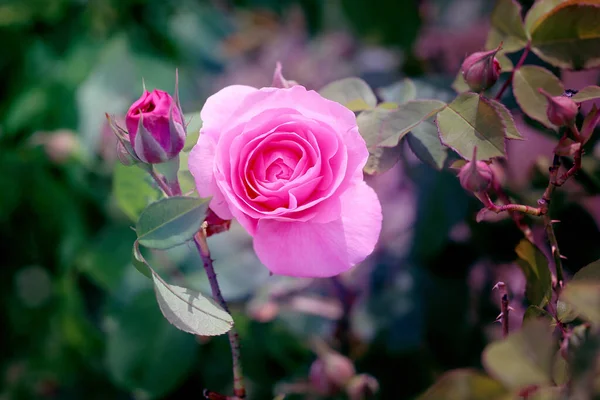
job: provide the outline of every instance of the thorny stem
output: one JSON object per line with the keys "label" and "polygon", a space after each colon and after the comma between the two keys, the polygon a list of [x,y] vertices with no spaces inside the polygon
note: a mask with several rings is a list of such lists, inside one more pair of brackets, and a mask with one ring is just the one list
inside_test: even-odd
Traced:
{"label": "thorny stem", "polygon": [[509,333],[509,313],[512,308],[509,305],[508,293],[505,282],[498,282],[494,287],[494,289],[498,289],[500,293],[501,299],[501,312],[497,319],[501,322],[502,326],[503,338],[507,337]]}
{"label": "thorny stem", "polygon": [[510,76],[508,78],[504,83],[495,97],[495,100],[500,100],[502,96],[506,90],[513,80],[514,74],[523,64],[531,48],[531,44],[532,43],[528,42],[520,58],[515,66],[511,72]]}
{"label": "thorny stem", "polygon": [[[241,363],[240,346],[239,336],[234,327],[228,333],[229,340],[232,354],[233,365],[234,393],[235,397],[228,397],[215,392],[205,390],[203,395],[206,399],[213,400],[240,400],[246,398],[246,394]],[[198,250],[203,262],[204,268],[207,274],[210,284],[213,297],[222,308],[228,313],[230,313],[228,305],[222,295],[217,279],[207,242],[204,228],[194,236],[195,245]],[[167,196],[181,195],[181,190],[180,185],[177,179],[172,182],[168,183],[152,168],[148,171],[152,177]]]}
{"label": "thorny stem", "polygon": [[[217,302],[226,312],[230,313],[227,303],[223,297],[219,286],[208,246],[206,241],[206,237],[203,231],[199,231],[196,235],[194,240],[203,262],[204,268],[207,274],[210,284],[213,297]],[[228,333],[229,340],[232,354],[233,369],[234,389],[235,399],[244,399],[246,396],[241,360],[239,335],[234,327]],[[212,397],[216,399],[219,397]],[[212,395],[216,395],[214,392]]]}
{"label": "thorny stem", "polygon": [[149,171],[149,173],[164,193],[168,196],[172,196],[173,194],[168,184],[164,181],[163,177],[158,174],[152,166]]}
{"label": "thorny stem", "polygon": [[[523,233],[526,239],[532,242],[534,241],[533,233],[530,227],[525,223],[523,214],[512,210],[509,211],[509,213],[512,218],[517,226]],[[511,203],[510,199],[506,193],[498,183],[494,188],[494,189],[498,196],[501,201],[506,205],[512,204]]]}

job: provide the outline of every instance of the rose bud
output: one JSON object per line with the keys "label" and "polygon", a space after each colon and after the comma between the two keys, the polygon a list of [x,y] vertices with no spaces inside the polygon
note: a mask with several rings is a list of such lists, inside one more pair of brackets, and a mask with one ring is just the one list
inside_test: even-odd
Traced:
{"label": "rose bud", "polygon": [[125,120],[129,141],[137,158],[145,163],[156,164],[165,162],[176,157],[185,145],[186,132],[184,127],[183,114],[177,102],[167,92],[156,90],[149,92],[145,90],[142,96],[130,107]]}
{"label": "rose bud", "polygon": [[207,215],[205,219],[206,227],[206,236],[209,237],[215,234],[221,233],[229,230],[231,225],[231,220],[225,220],[216,215],[213,210],[209,208]]}
{"label": "rose bud", "polygon": [[467,57],[464,61],[461,67],[462,74],[470,89],[475,92],[481,92],[493,86],[498,79],[501,71],[500,63],[495,56],[500,48],[484,52],[476,52]]}
{"label": "rose bud", "polygon": [[548,101],[547,109],[546,110],[549,121],[556,126],[567,126],[573,123],[578,113],[578,105],[567,95],[553,96],[543,89],[539,87],[538,91],[546,97]]}
{"label": "rose bud", "polygon": [[466,190],[475,193],[484,192],[489,189],[494,181],[494,175],[492,170],[489,165],[482,161],[477,161],[476,156],[476,148],[474,148],[472,160],[466,163],[459,171],[458,175],[461,186]]}
{"label": "rose bud", "polygon": [[345,385],[356,373],[353,363],[350,359],[340,354],[333,351],[328,351],[314,361],[310,368],[309,379],[316,392],[322,395],[332,395],[339,392]]}
{"label": "rose bud", "polygon": [[361,374],[355,376],[350,379],[346,385],[346,392],[350,400],[364,400],[369,399],[379,391],[379,384],[375,378],[369,375],[365,374]]}

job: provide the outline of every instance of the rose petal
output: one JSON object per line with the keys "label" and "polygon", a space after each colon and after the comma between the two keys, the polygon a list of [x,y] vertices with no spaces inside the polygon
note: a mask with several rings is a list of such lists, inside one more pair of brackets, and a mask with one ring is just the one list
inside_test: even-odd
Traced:
{"label": "rose petal", "polygon": [[222,131],[223,126],[227,124],[232,118],[236,110],[248,95],[259,90],[253,87],[242,85],[232,85],[224,88],[207,99],[201,111],[200,116],[202,123],[201,131],[210,136],[217,142]]}
{"label": "rose petal", "polygon": [[380,234],[382,217],[380,204],[376,194],[366,183],[361,182],[350,188],[341,196],[342,210],[342,218],[325,224],[310,222],[284,222],[264,219],[259,221],[254,238],[254,248],[261,262],[275,274],[302,277],[328,277],[338,275],[364,260],[374,249]]}
{"label": "rose petal", "polygon": [[194,178],[197,190],[201,198],[213,196],[209,206],[215,213],[219,217],[225,220],[232,219],[232,214],[226,201],[222,193],[217,186],[213,176],[214,172],[215,144],[211,138],[205,134],[201,134],[196,145],[192,149],[189,154],[188,165],[189,170]]}

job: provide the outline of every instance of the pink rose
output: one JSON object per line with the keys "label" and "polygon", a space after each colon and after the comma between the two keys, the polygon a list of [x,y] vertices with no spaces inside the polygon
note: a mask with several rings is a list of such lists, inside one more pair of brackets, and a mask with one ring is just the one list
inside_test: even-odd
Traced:
{"label": "pink rose", "polygon": [[168,93],[160,90],[155,90],[151,92],[145,91],[139,99],[128,110],[125,121],[129,136],[129,140],[137,157],[145,163],[161,163],[169,160],[177,156],[184,146],[186,134],[182,115],[177,104]]}
{"label": "pink rose", "polygon": [[222,219],[236,218],[254,239],[254,249],[261,262],[275,274],[308,277],[327,277],[337,275],[362,261],[374,250],[381,228],[381,207],[376,194],[364,181],[362,171],[368,156],[365,142],[358,132],[355,115],[345,107],[299,85],[288,88],[263,88],[235,85],[225,88],[209,98],[201,112],[203,124],[198,141],[190,153],[189,168],[194,177],[199,194],[203,197],[212,196],[211,209]]}

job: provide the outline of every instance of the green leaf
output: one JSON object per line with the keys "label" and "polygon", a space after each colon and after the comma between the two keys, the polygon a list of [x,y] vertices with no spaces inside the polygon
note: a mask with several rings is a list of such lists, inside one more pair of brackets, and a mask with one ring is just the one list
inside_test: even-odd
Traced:
{"label": "green leaf", "polygon": [[448,157],[448,148],[441,143],[438,132],[437,127],[434,122],[430,119],[413,128],[406,136],[408,143],[411,149],[420,160],[436,169],[440,170],[444,165]]}
{"label": "green leaf", "polygon": [[516,0],[498,0],[492,12],[491,18],[492,26],[490,30],[486,44],[486,49],[497,48],[502,41],[502,52],[515,52],[525,47],[527,38],[521,17],[521,7]]}
{"label": "green leaf", "polygon": [[488,160],[494,157],[505,156],[505,129],[502,119],[490,101],[484,97],[469,92],[458,95],[446,108],[438,113],[436,120],[442,143],[453,149],[468,161],[472,157],[473,149],[477,146],[477,155],[479,160]]}
{"label": "green leaf", "polygon": [[553,321],[554,319],[547,311],[538,306],[534,305],[530,305],[526,310],[524,315],[523,317],[523,321],[540,318],[541,317],[548,319],[549,322]]}
{"label": "green leaf", "polygon": [[511,60],[506,56],[505,52],[501,52],[497,53],[496,58],[498,61],[501,67],[501,73],[510,72],[514,69],[514,66]]}
{"label": "green leaf", "polygon": [[198,142],[199,132],[202,126],[202,121],[200,118],[200,112],[193,113],[187,113],[183,116],[187,124],[186,131],[187,135],[183,151],[188,153],[196,143]]}
{"label": "green leaf", "polygon": [[554,351],[554,347],[551,328],[545,319],[525,321],[521,329],[511,334],[505,339],[491,343],[485,349],[482,355],[482,362],[487,372],[510,388],[517,389],[532,385],[542,385],[551,383],[552,362]]}
{"label": "green leaf", "polygon": [[415,83],[410,79],[406,78],[390,86],[379,89],[378,93],[384,102],[392,102],[400,104],[416,99],[417,95],[417,89]]}
{"label": "green leaf", "polygon": [[158,249],[167,249],[184,243],[192,239],[194,235],[198,232],[204,220],[208,207],[209,199],[204,199],[189,197],[170,197],[151,204],[142,212],[136,226],[136,231],[139,243],[146,247]]}
{"label": "green leaf", "polygon": [[467,83],[464,78],[463,74],[461,70],[459,70],[451,86],[458,94],[470,91],[470,89]]}
{"label": "green leaf", "polygon": [[131,261],[134,267],[141,273],[148,278],[152,280],[152,273],[151,269],[147,263],[141,252],[139,248],[139,244],[137,240],[135,240],[132,250],[132,256]]}
{"label": "green leaf", "polygon": [[[566,286],[568,286],[575,282],[592,283],[600,284],[600,259],[580,269]],[[565,302],[561,295],[557,303],[557,317],[560,322],[567,323],[573,321],[579,314],[575,309]]]}
{"label": "green leaf", "polygon": [[337,102],[356,112],[374,108],[377,104],[377,99],[371,88],[369,86],[364,80],[354,77],[349,77],[329,83],[318,92],[324,97]]}
{"label": "green leaf", "polygon": [[562,301],[570,305],[583,318],[592,323],[597,325],[600,324],[600,282],[580,281],[573,281],[568,283],[562,292],[560,297]]}
{"label": "green leaf", "polygon": [[441,376],[434,385],[430,387],[427,391],[417,398],[419,400],[485,400],[503,399],[509,393],[502,384],[480,372],[469,369],[457,369],[448,372]]}
{"label": "green leaf", "polygon": [[153,271],[153,279],[157,301],[164,316],[168,321],[180,330],[197,335],[210,336],[220,335],[228,332],[233,327],[233,320],[231,316],[214,302],[196,291],[182,287],[168,284]]}
{"label": "green leaf", "polygon": [[385,172],[393,167],[400,159],[402,155],[402,143],[400,143],[394,147],[377,147],[369,152],[369,157],[363,170],[366,174],[373,175]]}
{"label": "green leaf", "polygon": [[526,239],[522,239],[520,243],[516,247],[515,251],[518,257],[517,263],[521,268],[526,278],[526,296],[529,302],[533,305],[544,307],[552,297],[551,277],[548,262],[545,256],[536,246]]}
{"label": "green leaf", "polygon": [[569,69],[585,69],[600,66],[600,15],[600,3],[596,0],[583,0],[575,1],[571,0],[559,5],[547,13],[534,24],[531,33],[531,42],[535,53],[544,60],[557,67]]}
{"label": "green leaf", "polygon": [[521,17],[521,6],[516,0],[498,0],[492,13],[491,18],[492,26],[497,29],[499,33],[511,40],[526,42],[527,37]]}
{"label": "green leaf", "polygon": [[565,2],[567,0],[537,0],[529,10],[525,18],[525,29],[528,36],[529,37],[535,25],[545,14],[549,12],[561,3]]}
{"label": "green leaf", "polygon": [[572,99],[576,102],[581,102],[590,100],[600,98],[600,87],[592,85],[593,86],[588,86],[578,91],[578,93],[573,96]]}
{"label": "green leaf", "polygon": [[378,107],[372,110],[363,111],[357,118],[360,135],[365,139],[370,156],[364,171],[368,173],[382,172],[392,167],[399,158],[399,149],[390,149],[399,146],[400,141],[407,133],[432,116],[446,105],[445,103],[437,100],[417,100],[400,104],[396,109],[390,109]]}
{"label": "green leaf", "polygon": [[153,293],[148,289],[137,294],[130,303],[120,304],[107,318],[106,364],[111,378],[118,386],[136,393],[137,398],[161,398],[182,382],[190,371],[197,356],[198,347],[195,337],[173,328],[159,313]]}
{"label": "green leaf", "polygon": [[513,92],[516,99],[523,112],[532,118],[540,122],[547,127],[553,129],[557,129],[548,119],[546,114],[547,100],[537,89],[542,88],[554,96],[562,95],[565,89],[559,79],[546,69],[538,66],[531,66],[527,65],[520,68],[514,72],[513,81]]}
{"label": "green leaf", "polygon": [[154,185],[151,177],[147,172],[136,166],[125,166],[118,162],[115,166],[113,180],[113,193],[120,209],[133,221],[137,220],[141,212],[149,204],[159,199],[162,195],[161,191]]}
{"label": "green leaf", "polygon": [[506,130],[505,133],[507,139],[520,140],[524,140],[517,128],[512,115],[510,111],[501,103],[495,100],[490,100],[496,111],[500,116],[504,125]]}

